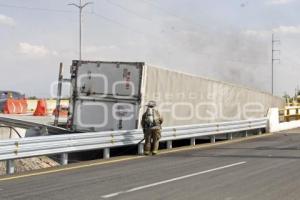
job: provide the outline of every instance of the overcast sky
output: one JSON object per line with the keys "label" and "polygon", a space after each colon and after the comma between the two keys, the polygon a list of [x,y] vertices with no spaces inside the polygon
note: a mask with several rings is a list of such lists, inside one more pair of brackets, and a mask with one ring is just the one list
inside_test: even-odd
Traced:
{"label": "overcast sky", "polygon": [[[269,92],[271,87],[271,38],[273,31],[276,38],[281,40],[280,45],[275,46],[282,51],[279,56],[281,60],[280,64],[275,64],[275,94],[282,96],[285,91],[292,95],[299,82],[300,46],[300,1],[293,0],[127,0],[91,0],[95,3],[87,7],[84,14],[83,25],[83,59],[94,60],[129,61],[144,61],[148,63],[199,75],[210,78],[239,84]],[[66,5],[73,0],[0,0],[0,31],[1,45],[0,58],[1,90],[11,89],[26,93],[29,96],[34,95],[42,97],[49,96],[50,84],[57,79],[59,62],[63,62],[65,67],[65,75],[69,75],[69,67],[72,60],[78,58],[78,14],[76,8]],[[78,0],[73,1],[78,4]]]}

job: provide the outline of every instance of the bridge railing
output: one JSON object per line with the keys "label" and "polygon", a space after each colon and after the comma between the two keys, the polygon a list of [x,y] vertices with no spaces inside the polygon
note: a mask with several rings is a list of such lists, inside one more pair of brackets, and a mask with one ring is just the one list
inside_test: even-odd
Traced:
{"label": "bridge railing", "polygon": [[[68,153],[91,150],[103,149],[103,158],[108,159],[110,156],[110,148],[131,145],[138,145],[138,153],[143,154],[143,145],[141,141],[143,138],[143,134],[142,130],[131,130],[129,131],[111,131],[99,132],[79,133],[60,135],[13,139],[0,141],[0,161],[6,161],[7,165],[7,173],[10,174],[14,173],[14,159],[18,159],[46,155],[61,154],[61,164],[68,164]],[[227,134],[228,139],[232,139],[232,133],[251,130],[260,130],[267,127],[267,118],[256,119],[236,121],[214,123],[166,127],[163,128],[161,141],[167,141],[167,148],[172,148],[172,140],[190,139],[191,145],[195,145],[195,138],[206,136],[211,136],[211,142],[215,142],[215,135]]]}
{"label": "bridge railing", "polygon": [[298,120],[300,119],[300,106],[285,106],[284,109],[279,109],[279,118],[280,122],[286,122]]}

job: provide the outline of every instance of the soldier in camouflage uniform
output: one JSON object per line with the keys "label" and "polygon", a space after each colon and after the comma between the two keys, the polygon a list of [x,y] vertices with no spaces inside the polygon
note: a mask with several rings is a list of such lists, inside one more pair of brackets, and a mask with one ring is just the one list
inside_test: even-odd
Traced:
{"label": "soldier in camouflage uniform", "polygon": [[146,112],[143,114],[141,123],[144,133],[145,142],[144,149],[144,154],[149,156],[152,151],[152,155],[156,155],[158,153],[159,141],[160,137],[161,139],[161,126],[163,122],[163,118],[161,117],[159,113],[154,107],[156,106],[156,102],[154,101],[149,101]]}

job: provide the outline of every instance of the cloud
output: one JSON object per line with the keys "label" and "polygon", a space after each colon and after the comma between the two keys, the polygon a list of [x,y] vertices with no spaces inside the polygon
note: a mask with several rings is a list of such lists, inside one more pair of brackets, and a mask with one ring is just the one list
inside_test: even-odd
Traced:
{"label": "cloud", "polygon": [[261,30],[246,30],[241,33],[244,34],[246,36],[262,37],[270,36],[271,35],[271,31]]}
{"label": "cloud", "polygon": [[111,55],[117,55],[121,56],[120,52],[120,48],[118,46],[111,44],[113,45],[91,45],[83,47],[83,57],[86,59],[91,60],[98,59],[100,54],[103,57],[101,58],[112,59],[114,58],[108,58],[110,54]]}
{"label": "cloud", "polygon": [[300,26],[279,26],[279,27],[271,29],[272,30],[246,30],[242,31],[242,34],[246,36],[257,37],[263,38],[264,37],[270,37],[272,33],[285,34],[300,34]]}
{"label": "cloud", "polygon": [[25,55],[33,56],[38,57],[42,57],[50,55],[56,56],[59,54],[55,51],[51,51],[47,48],[45,46],[39,45],[33,45],[29,43],[25,42],[22,42],[18,44],[18,52]]}
{"label": "cloud", "polygon": [[5,15],[0,14],[0,26],[2,25],[7,26],[14,27],[16,24],[14,19]]}
{"label": "cloud", "polygon": [[108,45],[106,46],[90,46],[84,47],[84,51],[87,53],[97,53],[103,51],[115,50],[118,49],[118,46],[112,45]]}
{"label": "cloud", "polygon": [[268,0],[266,3],[270,5],[279,5],[288,4],[294,2],[294,0]]}
{"label": "cloud", "polygon": [[274,32],[280,33],[295,34],[299,34],[300,32],[300,26],[279,26],[278,28],[274,28],[273,31]]}

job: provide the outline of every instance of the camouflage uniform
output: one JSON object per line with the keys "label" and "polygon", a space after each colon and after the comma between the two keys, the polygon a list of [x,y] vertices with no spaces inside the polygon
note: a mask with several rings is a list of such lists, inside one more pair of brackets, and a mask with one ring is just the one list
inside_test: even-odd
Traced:
{"label": "camouflage uniform", "polygon": [[152,108],[154,113],[155,119],[154,117],[155,126],[150,128],[147,127],[145,120],[147,116],[147,111],[143,114],[141,123],[144,133],[145,142],[144,149],[144,154],[147,155],[149,155],[151,151],[153,155],[156,155],[158,151],[159,144],[159,140],[161,137],[161,125],[163,122],[163,118],[162,118],[157,110]]}

